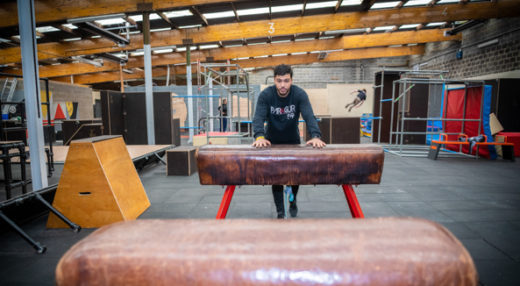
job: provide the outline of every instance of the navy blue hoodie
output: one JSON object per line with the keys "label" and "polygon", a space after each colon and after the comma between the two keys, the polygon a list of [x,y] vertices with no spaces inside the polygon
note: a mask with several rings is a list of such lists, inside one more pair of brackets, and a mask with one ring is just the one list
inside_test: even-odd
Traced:
{"label": "navy blue hoodie", "polygon": [[[277,94],[276,86],[273,85],[263,90],[260,94],[257,103],[253,123],[254,137],[263,136],[274,144],[300,144],[300,137],[298,127],[298,121],[301,114],[307,125],[307,129],[313,138],[317,137],[320,138],[321,134],[319,128],[306,92],[298,86],[292,85],[288,95],[284,99]],[[264,131],[264,122],[267,121],[267,125]]]}

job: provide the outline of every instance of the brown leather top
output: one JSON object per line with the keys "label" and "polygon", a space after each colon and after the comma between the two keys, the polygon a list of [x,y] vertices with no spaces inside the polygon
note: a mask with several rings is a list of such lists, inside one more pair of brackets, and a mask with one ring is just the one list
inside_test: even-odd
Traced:
{"label": "brown leather top", "polygon": [[340,184],[376,184],[380,183],[384,158],[384,152],[380,146],[373,144],[331,144],[322,149],[318,149],[302,145],[277,145],[267,148],[255,148],[248,145],[207,145],[200,147],[197,153],[197,164],[199,173],[200,183],[204,185],[270,185],[274,184],[287,185]]}
{"label": "brown leather top", "polygon": [[350,219],[304,220],[140,220],[106,226],[96,231],[70,248],[61,259],[56,270],[57,285],[255,285],[415,285],[477,285],[477,273],[472,259],[464,247],[447,229],[436,223],[420,219],[406,218],[381,218],[375,219],[354,220]]}

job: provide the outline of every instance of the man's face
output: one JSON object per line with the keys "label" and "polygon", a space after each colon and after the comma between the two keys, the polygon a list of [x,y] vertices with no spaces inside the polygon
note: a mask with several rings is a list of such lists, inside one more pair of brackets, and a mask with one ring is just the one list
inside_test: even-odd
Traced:
{"label": "man's face", "polygon": [[285,97],[289,94],[290,88],[292,84],[292,79],[289,73],[284,75],[276,75],[274,78],[275,85],[279,96],[281,97]]}

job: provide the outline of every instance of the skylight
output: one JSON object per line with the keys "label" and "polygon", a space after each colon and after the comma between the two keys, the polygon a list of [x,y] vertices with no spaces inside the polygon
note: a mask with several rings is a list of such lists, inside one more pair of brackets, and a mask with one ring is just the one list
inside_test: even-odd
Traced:
{"label": "skylight", "polygon": [[[142,21],[142,15],[132,15],[134,16],[130,16],[128,17],[135,21],[137,22]],[[149,16],[149,20],[154,20],[162,18],[157,14],[155,13],[151,13]]]}
{"label": "skylight", "polygon": [[221,18],[234,17],[235,15],[233,11],[224,11],[224,12],[206,13],[202,15],[207,19],[214,19]]}
{"label": "skylight", "polygon": [[337,1],[328,1],[324,2],[320,2],[308,3],[307,2],[306,9],[318,9],[322,8],[335,7],[337,3]]}
{"label": "skylight", "polygon": [[430,0],[410,0],[404,4],[405,7],[410,6],[420,6],[427,5],[432,1]]}
{"label": "skylight", "polygon": [[95,20],[94,22],[100,25],[106,26],[104,25],[110,25],[121,24],[127,22],[122,18],[118,17],[116,18],[112,18],[99,20]]}
{"label": "skylight", "polygon": [[269,13],[269,8],[265,7],[261,8],[259,8],[247,9],[237,10],[237,14],[240,16],[252,15],[265,14]]}
{"label": "skylight", "polygon": [[175,18],[180,17],[191,16],[193,15],[190,10],[186,10],[188,9],[184,10],[174,11],[164,12],[164,14],[169,18]]}
{"label": "skylight", "polygon": [[372,5],[370,9],[379,9],[390,8],[394,8],[401,2],[395,1],[397,2],[388,2],[376,3]]}
{"label": "skylight", "polygon": [[362,1],[363,0],[344,0],[341,4],[341,6],[351,6],[360,5]]}
{"label": "skylight", "polygon": [[274,13],[285,12],[301,10],[303,9],[303,4],[293,4],[293,5],[275,6],[271,8],[271,12]]}
{"label": "skylight", "polygon": [[60,30],[54,27],[50,26],[45,26],[41,27],[37,27],[36,30],[37,32],[44,33],[51,32],[60,31]]}
{"label": "skylight", "polygon": [[63,24],[63,26],[68,28],[71,29],[77,29],[78,27],[72,24],[68,23],[67,24]]}
{"label": "skylight", "polygon": [[460,1],[461,0],[439,0],[441,1],[437,2],[437,4],[443,4],[456,3]]}

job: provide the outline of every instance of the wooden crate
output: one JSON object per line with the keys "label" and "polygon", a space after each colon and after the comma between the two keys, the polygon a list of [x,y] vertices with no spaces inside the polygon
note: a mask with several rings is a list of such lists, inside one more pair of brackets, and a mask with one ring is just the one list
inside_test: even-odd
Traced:
{"label": "wooden crate", "polygon": [[197,148],[190,146],[183,146],[172,149],[166,151],[167,171],[167,176],[189,176],[196,172],[197,172],[196,160],[195,155]]}

